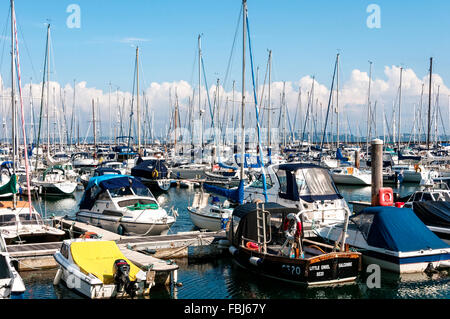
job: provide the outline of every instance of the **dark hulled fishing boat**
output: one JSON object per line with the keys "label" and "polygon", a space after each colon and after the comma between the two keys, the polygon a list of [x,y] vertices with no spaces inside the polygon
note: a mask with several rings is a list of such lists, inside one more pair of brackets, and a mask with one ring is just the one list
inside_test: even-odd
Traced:
{"label": "dark hulled fishing boat", "polygon": [[239,206],[234,211],[227,228],[227,236],[231,243],[230,250],[237,263],[243,267],[261,275],[291,282],[308,285],[327,285],[351,282],[356,279],[361,268],[361,253],[345,251],[337,246],[332,246],[304,238],[302,231],[302,216],[296,208],[288,208],[275,203],[260,204],[252,203]]}

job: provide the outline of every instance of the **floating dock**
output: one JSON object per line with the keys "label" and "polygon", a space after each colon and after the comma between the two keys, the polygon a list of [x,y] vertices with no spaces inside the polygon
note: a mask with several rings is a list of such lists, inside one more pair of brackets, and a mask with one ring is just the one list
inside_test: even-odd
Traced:
{"label": "floating dock", "polygon": [[[122,236],[94,226],[62,217],[55,217],[53,221],[53,225],[66,231],[71,238],[79,238],[81,234],[88,232],[96,233],[101,239],[115,241],[122,252],[129,260],[144,270],[150,270],[155,277],[155,284],[169,283],[172,275],[172,281],[176,283],[178,266],[170,259],[181,258],[201,258],[221,255],[226,247],[225,231],[215,232],[208,232],[200,231],[186,232],[169,235],[138,237],[140,236]],[[50,242],[47,243],[8,245],[7,249],[16,266],[19,271],[28,271],[54,269],[58,266],[52,255],[61,248],[62,242]]]}

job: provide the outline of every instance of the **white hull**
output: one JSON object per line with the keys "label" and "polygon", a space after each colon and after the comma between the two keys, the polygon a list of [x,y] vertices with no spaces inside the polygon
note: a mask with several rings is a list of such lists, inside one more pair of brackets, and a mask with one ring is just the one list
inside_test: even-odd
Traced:
{"label": "white hull", "polygon": [[358,185],[371,185],[371,174],[360,174],[356,175],[344,174],[332,173],[331,175],[333,180],[335,184]]}
{"label": "white hull", "polygon": [[218,214],[210,214],[206,215],[199,211],[194,208],[188,208],[189,213],[192,223],[197,227],[201,229],[206,229],[212,231],[218,231],[222,229],[222,220],[220,215]]}
{"label": "white hull", "polygon": [[[149,222],[138,222],[134,220],[130,220],[128,221],[123,218],[111,216],[107,216],[100,213],[96,213],[88,211],[81,211],[77,213],[77,220],[119,234],[121,233],[129,235],[143,235],[150,236],[163,235],[167,234],[170,228],[175,221],[173,218],[169,217],[166,223],[156,222],[151,223]],[[122,225],[122,230],[119,229]]]}

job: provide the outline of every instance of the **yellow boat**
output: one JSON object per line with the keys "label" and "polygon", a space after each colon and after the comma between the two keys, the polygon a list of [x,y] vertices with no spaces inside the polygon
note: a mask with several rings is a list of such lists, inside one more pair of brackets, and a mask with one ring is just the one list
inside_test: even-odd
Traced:
{"label": "yellow boat", "polygon": [[60,250],[54,254],[54,258],[60,266],[55,278],[54,283],[56,285],[62,280],[68,288],[72,289],[85,296],[92,299],[102,299],[118,297],[133,297],[137,295],[144,295],[148,294],[153,282],[148,282],[146,273],[136,266],[124,256],[114,241],[107,241],[92,239],[77,239],[75,240],[65,240]]}

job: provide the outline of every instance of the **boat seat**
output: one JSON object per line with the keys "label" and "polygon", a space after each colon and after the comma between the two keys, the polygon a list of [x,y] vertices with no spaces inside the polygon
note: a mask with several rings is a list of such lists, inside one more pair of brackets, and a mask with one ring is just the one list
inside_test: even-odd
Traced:
{"label": "boat seat", "polygon": [[112,284],[114,281],[113,277],[114,271],[114,262],[119,259],[125,259],[130,266],[130,270],[129,277],[131,281],[136,281],[136,274],[141,270],[124,256],[114,241],[79,241],[71,243],[71,252],[74,263],[78,265],[83,273],[87,274],[91,274],[95,276],[105,284]]}

